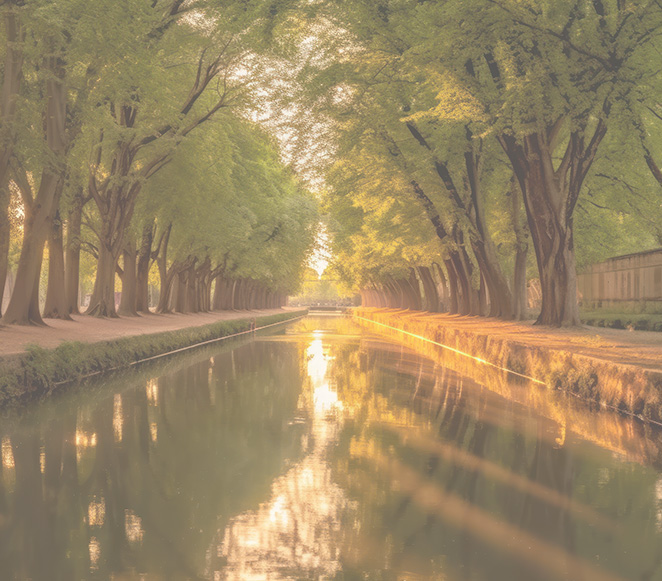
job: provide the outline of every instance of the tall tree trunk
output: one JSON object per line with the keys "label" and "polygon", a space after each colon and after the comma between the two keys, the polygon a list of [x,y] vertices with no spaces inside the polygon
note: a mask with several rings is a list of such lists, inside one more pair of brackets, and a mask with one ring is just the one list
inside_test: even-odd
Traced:
{"label": "tall tree trunk", "polygon": [[433,298],[431,294],[432,291],[428,281],[425,280],[424,269],[427,267],[418,266],[414,269],[416,277],[421,288],[422,310],[429,312],[433,312],[436,307],[436,298]]}
{"label": "tall tree trunk", "polygon": [[[66,121],[66,90],[64,82],[65,71],[63,61],[55,55],[55,42],[51,38],[47,42],[52,52],[43,59],[43,66],[50,74],[46,81],[46,102],[45,107],[44,138],[51,157],[47,161],[43,169],[38,192],[34,200],[26,193],[26,200],[29,196],[28,205],[32,205],[31,209],[26,208],[23,243],[17,271],[15,288],[3,320],[6,324],[44,324],[39,311],[39,282],[44,247],[54,214],[57,209],[62,188],[63,170],[63,157],[66,147],[65,125]],[[29,184],[24,184],[24,189],[29,189]]]}
{"label": "tall tree trunk", "polygon": [[481,303],[481,310],[482,314],[488,314],[492,317],[499,317],[505,319],[512,319],[512,304],[513,302],[511,290],[496,258],[496,251],[488,249],[483,240],[474,240],[472,243],[472,248],[481,272],[481,281],[485,285],[489,299],[489,308]]}
{"label": "tall tree trunk", "polygon": [[217,280],[214,296],[214,310],[231,310],[232,306],[232,293],[233,281],[225,278],[222,274]]}
{"label": "tall tree trunk", "polygon": [[253,283],[251,303],[251,308],[256,310],[261,308],[260,303],[260,298],[262,290],[261,284],[257,282]]}
{"label": "tall tree trunk", "polygon": [[246,284],[245,292],[246,298],[245,307],[248,311],[253,309],[254,289],[254,281],[250,279],[247,279]]}
{"label": "tall tree trunk", "polygon": [[381,286],[384,299],[384,303],[386,307],[394,308],[409,309],[409,298],[407,293],[407,289],[403,286],[401,279],[397,278],[392,278],[389,284]]}
{"label": "tall tree trunk", "polygon": [[480,315],[485,316],[488,314],[488,303],[491,297],[489,292],[485,277],[481,271],[480,278],[479,295]]}
{"label": "tall tree trunk", "polygon": [[94,286],[92,296],[94,300],[91,299],[85,314],[94,316],[116,318],[117,316],[115,304],[115,277],[117,258],[112,249],[108,248],[105,244],[101,244],[99,248],[99,256],[97,262],[97,268]]}
{"label": "tall tree trunk", "polygon": [[430,269],[430,273],[433,281],[438,299],[438,312],[449,312],[450,291],[447,277],[439,264],[433,263]]}
{"label": "tall tree trunk", "polygon": [[422,299],[419,282],[416,276],[413,268],[411,268],[409,276],[406,280],[407,285],[408,285],[411,298],[411,308],[414,310],[422,310]]}
{"label": "tall tree trunk", "polygon": [[57,319],[72,320],[68,311],[65,288],[65,271],[63,241],[62,224],[60,217],[59,211],[56,211],[55,216],[51,224],[51,230],[49,240],[49,265],[47,289],[43,317]]}
{"label": "tall tree trunk", "polygon": [[[375,308],[379,308],[383,306],[381,299],[381,294],[378,290],[374,284],[372,284],[368,291],[371,300],[371,304],[370,306]],[[273,297],[275,293],[272,293],[272,302]],[[273,302],[271,304],[270,306],[273,306]]]}
{"label": "tall tree trunk", "polygon": [[266,286],[262,285],[261,284],[259,291],[258,304],[257,308],[260,309],[265,309],[266,307],[266,298],[267,290]]}
{"label": "tall tree trunk", "polygon": [[196,294],[197,312],[209,312],[209,286],[210,282],[209,278],[211,274],[211,259],[207,256],[195,272]]}
{"label": "tall tree trunk", "polygon": [[520,185],[526,210],[529,227],[538,265],[542,294],[542,308],[536,324],[559,326],[579,325],[580,321],[577,294],[577,281],[573,229],[573,213],[583,183],[607,129],[605,123],[600,119],[587,146],[584,142],[584,134],[577,131],[571,133],[563,159],[556,170],[553,159],[554,147],[553,130],[527,135],[520,143],[512,136],[501,136],[499,140],[510,160]]}
{"label": "tall tree trunk", "polygon": [[7,309],[2,320],[7,324],[30,325],[44,325],[39,308],[39,290],[41,267],[45,242],[51,227],[53,206],[55,205],[57,192],[59,188],[59,177],[48,170],[43,170],[39,191],[32,209],[25,208],[24,236],[16,276],[15,286]]}
{"label": "tall tree trunk", "polygon": [[[418,143],[430,152],[435,170],[447,191],[449,200],[457,209],[465,214],[471,226],[469,230],[469,240],[481,273],[481,283],[487,287],[487,294],[484,288],[476,293],[470,292],[463,283],[463,293],[468,292],[469,306],[465,305],[462,309],[468,314],[486,314],[485,298],[488,294],[490,298],[490,315],[508,319],[512,317],[512,299],[507,280],[501,269],[491,236],[488,229],[484,214],[483,194],[480,183],[482,160],[482,143],[480,139],[474,139],[469,133],[468,137],[471,149],[465,153],[466,180],[471,198],[471,205],[464,202],[453,180],[447,165],[436,157],[433,150],[413,122],[409,122],[405,125]],[[467,278],[471,278],[471,266],[463,257]],[[465,245],[463,240],[457,240],[457,224],[454,229],[454,237],[459,246]],[[460,282],[466,277],[460,275]]]}
{"label": "tall tree trunk", "polygon": [[527,267],[528,245],[528,232],[525,224],[522,223],[521,216],[522,197],[516,177],[513,175],[511,182],[511,222],[516,238],[516,251],[513,281],[513,317],[518,320],[522,320],[526,318],[528,305],[527,296]]}
{"label": "tall tree trunk", "polygon": [[14,149],[14,143],[16,130],[13,123],[15,115],[17,101],[23,77],[22,70],[24,58],[23,47],[25,32],[16,13],[18,7],[10,5],[5,5],[3,12],[6,45],[0,104],[0,256],[0,315],[2,307],[8,270],[8,265],[10,241],[10,223],[8,214],[11,195],[9,188],[9,168]]}
{"label": "tall tree trunk", "polygon": [[480,303],[478,294],[478,290],[473,287],[472,279],[473,267],[470,259],[463,245],[462,239],[458,237],[458,250],[452,252],[450,257],[453,264],[459,293],[458,300],[458,313],[462,315],[476,315],[480,314]]}
{"label": "tall tree trunk", "polygon": [[230,305],[229,309],[232,310],[238,310],[237,303],[237,297],[238,293],[237,290],[239,280],[235,279],[232,282],[231,292]]}
{"label": "tall tree trunk", "polygon": [[405,308],[405,300],[403,290],[396,279],[389,277],[385,281],[376,284],[375,289],[379,296],[379,306],[387,308]]}
{"label": "tall tree trunk", "polygon": [[527,267],[528,247],[517,246],[514,269],[513,286],[514,291],[513,294],[513,315],[516,320],[526,320],[528,303],[527,298]]}
{"label": "tall tree trunk", "polygon": [[450,302],[448,312],[451,314],[460,314],[460,297],[461,293],[458,278],[455,267],[455,261],[450,258],[444,261],[447,269],[449,289],[450,297],[449,296]]}
{"label": "tall tree trunk", "polygon": [[2,308],[9,264],[9,255],[11,226],[8,214],[10,199],[9,187],[0,185],[0,317],[2,314]]}
{"label": "tall tree trunk", "polygon": [[118,314],[125,316],[138,316],[136,308],[137,293],[136,280],[137,255],[134,241],[130,236],[125,245],[123,252],[123,265],[122,290]]}
{"label": "tall tree trunk", "polygon": [[149,307],[149,276],[152,254],[152,246],[154,234],[154,220],[150,220],[144,225],[142,235],[140,248],[138,254],[136,281],[136,311],[142,314],[151,314]]}
{"label": "tall tree trunk", "polygon": [[194,265],[193,265],[188,269],[185,281],[186,287],[186,311],[189,312],[195,313],[199,312],[198,295],[198,279],[196,269]]}
{"label": "tall tree trunk", "polygon": [[232,279],[226,279],[224,286],[223,303],[222,310],[233,310],[234,292],[236,281]]}
{"label": "tall tree trunk", "polygon": [[82,219],[82,210],[84,203],[82,195],[82,188],[76,192],[72,207],[69,213],[67,225],[67,241],[65,253],[65,287],[67,310],[68,314],[80,314],[79,309],[80,262],[81,227]]}
{"label": "tall tree trunk", "polygon": [[178,273],[175,279],[175,291],[173,295],[173,310],[178,313],[187,313],[187,288],[188,268]]}
{"label": "tall tree trunk", "polygon": [[245,310],[245,292],[246,282],[244,278],[240,278],[237,282],[235,290],[235,301],[234,308],[237,310]]}
{"label": "tall tree trunk", "polygon": [[431,273],[430,268],[426,266],[418,267],[419,275],[425,291],[425,309],[431,312],[439,312],[440,302],[436,286]]}
{"label": "tall tree trunk", "polygon": [[213,311],[223,310],[225,296],[227,283],[222,274],[220,274],[215,278],[215,283],[213,299]]}
{"label": "tall tree trunk", "polygon": [[169,311],[170,297],[172,286],[173,275],[168,273],[167,262],[167,252],[172,224],[169,224],[166,228],[157,252],[156,262],[159,273],[160,284],[159,301],[156,310],[157,313],[165,313]]}
{"label": "tall tree trunk", "polygon": [[[114,296],[114,266],[110,277],[108,269],[108,263],[117,264],[120,256],[123,252],[125,244],[125,234],[131,220],[137,194],[141,187],[141,183],[135,183],[129,186],[125,184],[118,186],[121,190],[125,188],[131,193],[121,194],[111,193],[107,201],[101,198],[95,186],[90,182],[90,194],[96,203],[101,217],[102,225],[100,232],[98,261],[94,286],[89,305],[84,314],[99,317],[117,317]],[[126,205],[119,202],[125,198],[127,201]]]}
{"label": "tall tree trunk", "polygon": [[[485,217],[484,194],[481,185],[482,159],[482,141],[473,139],[471,150],[465,153],[465,167],[473,209],[467,213],[473,224],[473,228],[470,234],[472,249],[477,260],[489,298],[489,316],[507,319],[512,319],[512,294],[506,277],[501,268],[494,243]],[[487,314],[486,310],[481,306],[482,313]]]}
{"label": "tall tree trunk", "polygon": [[180,272],[174,272],[172,277],[168,284],[168,290],[169,288],[168,297],[168,301],[165,310],[162,312],[172,313],[177,311],[177,307],[179,299],[180,289],[181,290],[179,276],[180,278]]}

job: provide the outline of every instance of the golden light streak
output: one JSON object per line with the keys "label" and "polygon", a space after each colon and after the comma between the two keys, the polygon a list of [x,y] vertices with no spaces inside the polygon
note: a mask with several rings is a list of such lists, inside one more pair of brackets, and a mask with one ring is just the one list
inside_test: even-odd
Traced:
{"label": "golden light streak", "polygon": [[420,476],[413,470],[404,464],[381,453],[364,455],[364,459],[371,462],[397,484],[398,490],[407,495],[422,509],[437,516],[457,528],[471,533],[474,537],[542,570],[552,572],[560,578],[577,579],[584,581],[625,581],[621,578],[597,568],[590,563],[569,553],[561,548],[546,542],[506,522],[499,520],[485,511],[473,505],[454,494],[445,491],[437,484]]}
{"label": "golden light streak", "polygon": [[114,439],[116,443],[122,442],[122,423],[123,419],[122,414],[122,397],[119,393],[114,395],[113,416]]}
{"label": "golden light streak", "polygon": [[300,409],[308,412],[312,421],[312,447],[305,445],[306,455],[272,483],[270,501],[260,504],[258,509],[245,512],[232,519],[224,531],[219,531],[220,542],[217,546],[217,556],[225,559],[227,564],[222,579],[271,579],[282,578],[281,571],[301,571],[300,578],[313,578],[305,573],[315,572],[314,578],[332,578],[336,576],[341,567],[336,539],[340,538],[343,525],[343,516],[352,505],[342,490],[334,481],[332,469],[328,461],[328,449],[337,442],[342,420],[342,402],[329,384],[328,371],[330,356],[321,339],[322,333],[316,330],[305,352],[307,374],[310,382],[299,402]]}
{"label": "golden light streak", "polygon": [[356,315],[353,316],[356,318],[380,326],[397,331],[403,334],[438,346],[442,348],[466,357],[472,360],[485,365],[490,366],[501,371],[526,379],[530,381],[547,387],[546,383],[530,376],[514,371],[505,367],[502,367],[479,357],[474,356],[462,351],[435,341],[420,335],[416,334],[382,323]]}
{"label": "golden light streak", "polygon": [[4,437],[2,440],[1,450],[2,448],[2,463],[4,468],[13,469],[15,465],[14,457],[11,444],[9,437]]}
{"label": "golden light streak", "polygon": [[89,434],[81,430],[77,430],[75,436],[76,451],[77,461],[80,462],[82,457],[83,451],[86,448],[92,448],[96,447],[97,441],[97,437],[96,433]]}
{"label": "golden light streak", "polygon": [[89,434],[81,430],[77,430],[76,435],[76,446],[83,447],[96,447],[97,438],[96,433]]}
{"label": "golden light streak", "polygon": [[99,542],[96,537],[91,537],[89,543],[90,568],[94,570],[98,568],[98,562],[100,557],[101,551],[101,547]]}
{"label": "golden light streak", "polygon": [[136,515],[133,511],[126,509],[125,512],[125,529],[127,540],[131,543],[138,543],[142,542],[144,531],[142,527],[142,521],[140,517]]}
{"label": "golden light streak", "polygon": [[88,522],[89,526],[103,526],[105,519],[105,503],[102,497],[99,501],[93,500],[90,503],[88,507]]}
{"label": "golden light streak", "polygon": [[148,401],[151,405],[158,406],[158,400],[159,390],[158,379],[150,379],[146,385],[146,394]]}
{"label": "golden light streak", "polygon": [[655,495],[658,502],[658,508],[656,512],[656,527],[658,531],[662,532],[662,476],[657,481],[655,487]]}
{"label": "golden light streak", "polygon": [[534,496],[547,503],[572,512],[590,523],[611,531],[615,531],[617,527],[613,521],[587,506],[559,493],[552,489],[514,473],[497,464],[474,455],[452,445],[427,438],[410,430],[385,424],[380,427],[398,435],[405,444],[418,450],[433,454],[446,461],[461,466],[465,469],[480,473],[487,477],[519,490],[526,494]]}

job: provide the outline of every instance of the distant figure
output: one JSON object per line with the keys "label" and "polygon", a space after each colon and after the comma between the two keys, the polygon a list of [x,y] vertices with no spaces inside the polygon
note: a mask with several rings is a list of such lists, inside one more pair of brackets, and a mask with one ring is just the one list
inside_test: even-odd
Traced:
{"label": "distant figure", "polygon": [[256,329],[256,320],[254,317],[251,321],[250,326],[250,331],[254,332]]}

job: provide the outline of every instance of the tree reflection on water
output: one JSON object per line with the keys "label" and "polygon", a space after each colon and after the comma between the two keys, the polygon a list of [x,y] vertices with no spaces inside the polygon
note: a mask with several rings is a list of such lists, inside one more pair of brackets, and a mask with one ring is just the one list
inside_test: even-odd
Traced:
{"label": "tree reflection on water", "polygon": [[[596,417],[579,406],[568,410],[573,422],[557,421],[558,402],[537,393],[540,408],[523,405],[502,385],[496,394],[397,345],[357,334],[349,320],[305,320],[287,334],[177,360],[161,369],[131,375],[57,399],[6,420],[0,432],[0,578],[45,580],[98,579],[444,579],[451,580],[662,579],[662,487],[659,433],[643,431],[619,416]],[[590,426],[609,427],[629,439],[598,446],[609,438]]]}

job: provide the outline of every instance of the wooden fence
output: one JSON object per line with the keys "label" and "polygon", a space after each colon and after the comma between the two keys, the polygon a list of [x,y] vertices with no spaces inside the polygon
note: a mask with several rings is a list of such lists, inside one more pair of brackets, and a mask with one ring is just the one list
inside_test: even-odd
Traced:
{"label": "wooden fence", "polygon": [[630,312],[662,312],[662,248],[649,251],[612,258],[604,262],[592,265],[587,271],[578,275],[578,289],[582,307],[588,310],[612,308]]}

